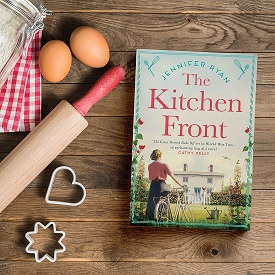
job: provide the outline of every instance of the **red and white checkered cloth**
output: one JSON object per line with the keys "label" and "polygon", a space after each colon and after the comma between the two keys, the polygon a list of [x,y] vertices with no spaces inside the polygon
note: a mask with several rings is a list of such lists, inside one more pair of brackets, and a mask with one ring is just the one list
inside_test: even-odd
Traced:
{"label": "red and white checkered cloth", "polygon": [[42,31],[38,31],[29,46],[27,56],[21,56],[6,81],[0,89],[0,132],[5,132],[30,131],[40,122],[41,118],[41,78],[38,61],[41,42]]}

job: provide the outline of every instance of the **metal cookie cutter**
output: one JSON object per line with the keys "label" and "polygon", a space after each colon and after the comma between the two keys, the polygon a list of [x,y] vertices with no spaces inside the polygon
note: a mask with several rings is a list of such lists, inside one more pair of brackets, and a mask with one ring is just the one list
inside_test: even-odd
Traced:
{"label": "metal cookie cutter", "polygon": [[[52,174],[50,182],[45,198],[46,202],[50,204],[55,204],[73,206],[77,206],[79,205],[85,200],[86,196],[86,190],[84,186],[81,183],[77,182],[76,181],[76,175],[75,173],[70,167],[66,166],[61,166],[57,168],[56,168]],[[83,192],[83,196],[81,200],[80,201],[76,203],[65,202],[59,201],[54,201],[49,199],[50,195],[54,182],[56,175],[60,170],[68,170],[72,173],[73,177],[72,185],[76,185],[82,188]]]}
{"label": "metal cookie cutter", "polygon": [[[51,262],[55,262],[57,257],[57,253],[64,252],[66,249],[65,245],[62,242],[65,236],[65,232],[56,230],[56,226],[54,222],[50,222],[45,226],[41,223],[40,222],[36,222],[34,226],[34,231],[28,232],[25,235],[26,238],[29,242],[25,250],[26,252],[31,254],[35,254],[35,258],[36,262],[40,263],[41,262],[45,259],[47,259]],[[46,229],[51,226],[53,226],[53,230],[54,234],[62,234],[61,238],[59,239],[58,243],[62,248],[54,250],[54,256],[53,259],[50,255],[46,254],[42,257],[40,259],[39,255],[39,251],[36,249],[32,249],[31,246],[33,245],[34,241],[31,237],[30,235],[37,234],[38,232],[38,226],[40,226],[44,229]]]}

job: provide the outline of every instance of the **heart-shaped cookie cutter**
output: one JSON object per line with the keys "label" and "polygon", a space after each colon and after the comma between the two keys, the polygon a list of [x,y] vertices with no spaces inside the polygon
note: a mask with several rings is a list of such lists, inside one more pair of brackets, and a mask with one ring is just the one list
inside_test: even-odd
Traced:
{"label": "heart-shaped cookie cutter", "polygon": [[[46,202],[50,204],[54,204],[72,206],[77,206],[79,205],[85,200],[86,196],[86,190],[84,186],[81,184],[82,183],[76,182],[76,175],[74,171],[74,170],[67,166],[60,166],[53,171],[50,182],[45,198]],[[72,185],[76,185],[82,188],[83,192],[83,196],[81,200],[80,201],[76,203],[64,202],[60,201],[50,200],[50,196],[51,192],[54,182],[56,175],[60,170],[68,170],[72,173],[73,177]]]}

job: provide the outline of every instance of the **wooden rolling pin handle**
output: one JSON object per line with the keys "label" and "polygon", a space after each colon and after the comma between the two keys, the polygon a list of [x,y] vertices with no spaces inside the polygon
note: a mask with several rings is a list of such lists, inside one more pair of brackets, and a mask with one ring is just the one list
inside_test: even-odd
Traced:
{"label": "wooden rolling pin handle", "polygon": [[109,69],[106,73],[102,75],[99,79],[87,93],[81,98],[72,104],[75,109],[83,116],[85,116],[91,107],[99,100],[115,88],[125,75],[125,71],[122,67],[117,65]]}

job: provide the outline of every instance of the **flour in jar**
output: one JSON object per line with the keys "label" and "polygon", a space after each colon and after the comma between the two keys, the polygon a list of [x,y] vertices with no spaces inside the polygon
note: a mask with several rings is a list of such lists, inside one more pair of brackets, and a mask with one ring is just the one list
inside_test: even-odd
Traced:
{"label": "flour in jar", "polygon": [[19,28],[23,25],[23,20],[13,12],[9,9],[3,5],[0,4],[1,17],[0,18],[0,73],[12,54],[15,48],[18,41],[17,33]]}

